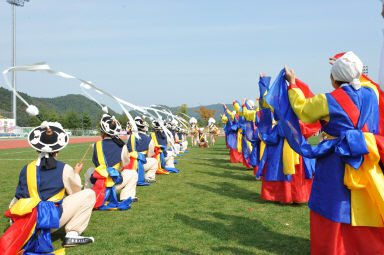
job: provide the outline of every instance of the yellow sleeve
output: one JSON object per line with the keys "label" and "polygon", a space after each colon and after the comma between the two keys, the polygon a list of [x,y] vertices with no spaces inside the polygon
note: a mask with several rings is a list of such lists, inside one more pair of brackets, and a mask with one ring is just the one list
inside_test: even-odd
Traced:
{"label": "yellow sleeve", "polygon": [[306,99],[303,93],[299,88],[292,88],[288,90],[288,94],[291,106],[298,118],[305,123],[314,123],[318,120],[324,120],[328,122],[330,121],[329,113],[329,109],[327,100],[325,94],[319,94],[311,98]]}
{"label": "yellow sleeve", "polygon": [[234,101],[233,104],[234,109],[238,115],[239,114],[241,116],[243,116],[243,113],[240,111],[241,107],[237,102],[238,101]]}
{"label": "yellow sleeve", "polygon": [[231,118],[231,121],[234,121],[235,115],[235,114],[228,110],[230,109],[226,108],[226,111]]}
{"label": "yellow sleeve", "polygon": [[248,110],[246,106],[243,106],[243,115],[246,120],[249,121],[255,122],[256,120],[256,111],[254,110]]}
{"label": "yellow sleeve", "polygon": [[221,120],[224,125],[228,122],[228,119],[226,115],[224,114],[223,113],[222,118]]}

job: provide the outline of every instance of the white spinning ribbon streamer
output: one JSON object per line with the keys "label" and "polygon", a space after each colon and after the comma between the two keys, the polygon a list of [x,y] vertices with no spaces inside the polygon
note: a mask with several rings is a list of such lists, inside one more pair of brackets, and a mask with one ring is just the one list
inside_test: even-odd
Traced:
{"label": "white spinning ribbon streamer", "polygon": [[[87,83],[84,83],[80,84],[82,90],[87,97],[96,102],[99,106],[103,108],[103,106],[93,97],[87,92],[85,91],[91,89],[95,90],[98,94],[103,94],[115,100],[119,105],[128,118],[132,126],[132,132],[136,133],[137,134],[138,133],[138,129],[134,120],[132,116],[129,112],[125,106],[137,112],[140,112],[140,114],[146,115],[153,118],[154,116],[147,110],[155,110],[155,109],[147,107],[139,106],[133,104],[125,100],[115,96],[97,87],[88,81]],[[140,139],[140,136],[137,136],[137,139]],[[170,138],[169,134],[167,137]]]}
{"label": "white spinning ribbon streamer", "polygon": [[[85,95],[93,101],[97,103],[102,109],[104,112],[108,113],[108,108],[103,108],[106,107],[101,104],[93,97],[85,90],[87,90],[91,89],[91,85],[90,87],[89,85],[85,83],[81,83],[80,86],[81,89]],[[90,81],[89,83],[91,83]]]}
{"label": "white spinning ribbon streamer", "polygon": [[[156,107],[162,107],[156,105],[149,107],[141,107],[133,104],[115,96],[97,87],[90,82],[72,75],[62,72],[53,70],[46,63],[42,62],[43,63],[36,63],[34,64],[11,67],[3,71],[3,76],[8,86],[25,105],[27,105],[27,113],[32,114],[38,115],[38,111],[37,107],[28,103],[11,85],[6,74],[10,72],[20,71],[43,72],[55,75],[63,78],[70,79],[75,79],[81,82],[80,87],[84,94],[93,101],[97,103],[101,107],[104,112],[108,113],[108,109],[106,105],[104,106],[100,103],[85,90],[94,89],[96,93],[107,96],[118,102],[118,103],[128,118],[132,125],[132,131],[136,133],[138,132],[137,127],[133,118],[125,106],[130,108],[141,113],[153,117],[155,120],[157,116],[157,118],[162,129],[171,143],[173,148],[174,144],[172,134],[169,129],[164,126],[161,115],[162,114],[169,116],[173,119],[178,119],[183,124],[185,124],[185,120],[179,117],[174,115],[169,111],[161,110],[153,108]],[[156,114],[156,117],[149,112],[152,111]]]}
{"label": "white spinning ribbon streamer", "polygon": [[[168,109],[162,109],[162,112],[170,117],[171,117],[172,121],[175,120],[179,121],[182,124],[187,128],[187,126],[188,122],[179,116],[172,114],[172,112]],[[158,106],[156,107],[160,107],[162,106]]]}
{"label": "white spinning ribbon streamer", "polygon": [[7,74],[7,73],[11,72],[22,71],[43,72],[49,73],[63,78],[72,79],[77,79],[81,81],[83,81],[82,79],[76,78],[77,77],[62,72],[58,72],[51,69],[48,64],[42,63],[36,63],[34,64],[17,66],[8,68],[3,71],[3,76],[5,81],[7,85],[15,94],[27,107],[27,113],[30,115],[35,116],[39,114],[39,112],[36,106],[32,105],[29,104],[11,85],[8,79]]}
{"label": "white spinning ribbon streamer", "polygon": [[173,151],[174,153],[174,149],[173,148],[175,144],[174,145],[174,140],[171,131],[165,126],[160,113],[164,113],[160,110],[156,109],[152,107],[142,107],[144,110],[145,108],[150,115],[149,110],[153,111],[156,115],[156,116],[157,117],[153,116],[154,119],[158,119],[157,120],[161,128],[166,136],[168,141],[170,141],[171,145],[172,145],[171,148]]}
{"label": "white spinning ribbon streamer", "polygon": [[129,112],[123,105],[124,104],[131,108],[136,108],[136,106],[119,98],[118,98],[111,94],[97,87],[90,82],[86,82],[86,83],[82,82],[80,85],[81,89],[86,96],[87,97],[98,104],[102,109],[104,112],[108,113],[108,109],[106,105],[103,106],[103,105],[85,90],[89,90],[93,89],[96,93],[103,95],[105,95],[111,98],[117,102],[125,114],[128,118],[132,126],[132,132],[137,133],[138,131],[137,127],[133,119],[133,118]]}
{"label": "white spinning ribbon streamer", "polygon": [[[28,106],[29,110],[28,113],[36,113],[36,109],[31,109],[30,104],[22,97],[17,92],[11,85],[7,77],[7,73],[12,72],[21,71],[44,72],[58,76],[64,78],[71,79],[75,79],[81,82],[81,87],[83,92],[100,106],[104,112],[108,112],[107,106],[103,106],[96,100],[87,93],[86,94],[85,89],[89,89],[93,88],[97,93],[106,95],[115,100],[118,101],[124,112],[131,121],[133,121],[133,118],[121,103],[123,103],[133,108],[138,108],[130,103],[120,99],[105,91],[95,86],[90,82],[72,75],[62,72],[52,70],[46,63],[35,63],[37,64],[23,65],[19,66],[11,67],[3,71],[3,76],[9,88],[14,91],[14,92],[19,99]],[[137,127],[133,122],[134,128],[137,133]]]}

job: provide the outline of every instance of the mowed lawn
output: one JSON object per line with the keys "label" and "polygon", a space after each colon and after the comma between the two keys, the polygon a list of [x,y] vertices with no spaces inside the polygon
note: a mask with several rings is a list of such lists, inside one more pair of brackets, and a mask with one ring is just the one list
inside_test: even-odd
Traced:
{"label": "mowed lawn", "polygon": [[[128,211],[94,211],[89,226],[83,235],[95,237],[95,243],[89,245],[65,249],[68,254],[199,254],[310,254],[309,225],[309,208],[305,205],[284,205],[260,199],[261,182],[255,180],[251,170],[247,170],[242,164],[229,164],[229,153],[225,146],[224,138],[219,138],[216,145],[210,148],[193,148],[183,157],[177,157],[180,173],[167,176],[157,176],[157,182],[149,187],[136,187],[139,199]],[[19,173],[23,166],[34,159],[37,154],[32,148],[0,150],[0,213],[5,212],[15,192]],[[58,159],[73,166],[81,159],[89,144],[72,144],[59,153]],[[53,234],[54,248],[61,248],[62,239],[65,234],[62,229]],[[8,219],[3,216],[0,220],[0,229],[2,234],[8,227]],[[92,165],[90,152],[85,160],[84,171]]]}

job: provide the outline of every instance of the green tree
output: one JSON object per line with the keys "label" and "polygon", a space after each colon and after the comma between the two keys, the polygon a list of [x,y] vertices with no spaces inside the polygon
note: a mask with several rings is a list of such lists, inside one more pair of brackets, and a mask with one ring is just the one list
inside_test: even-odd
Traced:
{"label": "green tree", "polygon": [[28,126],[33,127],[39,126],[41,123],[41,121],[36,117],[34,116],[29,118]]}
{"label": "green tree", "polygon": [[116,118],[120,123],[123,129],[127,128],[126,127],[127,121],[128,123],[128,118],[125,113],[117,115],[116,114]]}
{"label": "green tree", "polygon": [[198,121],[197,125],[198,123],[198,127],[204,127],[208,124],[205,124],[203,120],[200,118],[196,121]]}
{"label": "green tree", "polygon": [[49,119],[50,115],[49,111],[45,108],[41,107],[39,107],[39,115],[42,119],[44,121],[50,121]]}
{"label": "green tree", "polygon": [[177,115],[188,121],[189,120],[187,116],[186,115],[188,111],[188,108],[186,104],[183,104],[177,109],[176,114]]}
{"label": "green tree", "polygon": [[53,109],[49,112],[47,120],[52,122],[56,122],[59,121],[59,114],[55,111],[57,110]]}
{"label": "green tree", "polygon": [[78,128],[82,125],[81,124],[80,118],[78,113],[70,109],[69,111],[68,109],[64,116],[64,124],[63,122],[64,128],[68,128],[72,129],[74,128]]}
{"label": "green tree", "polygon": [[65,121],[64,114],[58,114],[58,121],[63,127],[67,126],[65,124]]}
{"label": "green tree", "polygon": [[91,117],[88,112],[89,111],[84,111],[82,114],[82,128],[85,129],[91,129],[92,125],[92,121]]}

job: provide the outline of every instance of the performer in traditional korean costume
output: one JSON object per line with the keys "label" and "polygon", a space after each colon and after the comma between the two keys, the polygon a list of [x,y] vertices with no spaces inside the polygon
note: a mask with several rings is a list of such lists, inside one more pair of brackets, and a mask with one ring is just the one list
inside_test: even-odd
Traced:
{"label": "performer in traditional korean costume", "polygon": [[[96,199],[95,192],[91,190],[83,190],[79,174],[82,169],[83,163],[78,163],[74,169],[69,165],[57,160],[58,152],[66,146],[69,140],[68,136],[59,122],[43,122],[40,126],[33,129],[28,136],[29,145],[38,152],[38,158],[24,167],[20,174],[15,196],[10,205],[10,209],[4,214],[14,222],[0,238],[0,253],[6,255],[21,254],[44,254],[54,252],[51,241],[51,232],[65,225],[66,235],[63,242],[64,247],[76,246],[93,242],[94,238],[81,236],[82,232],[87,228]],[[55,254],[64,254],[64,250],[58,250]]]}
{"label": "performer in traditional korean costume", "polygon": [[[292,148],[304,155],[317,158],[316,171],[309,203],[310,210],[311,242],[311,254],[384,254],[384,186],[383,165],[384,149],[383,136],[379,133],[379,109],[378,105],[379,93],[378,86],[371,82],[360,83],[363,65],[360,59],[353,52],[348,52],[333,63],[331,71],[331,82],[335,89],[332,93],[320,94],[310,98],[306,98],[296,79],[293,71],[286,70],[286,79],[289,83],[288,91],[289,101],[287,106],[284,99],[277,102],[269,102],[275,109],[280,118],[284,119],[283,129]],[[323,131],[327,133],[327,138],[316,147],[309,146],[296,135],[298,129],[297,117],[304,122],[312,123],[320,119]],[[283,71],[280,76],[280,94],[287,94]]]}
{"label": "performer in traditional korean costume", "polygon": [[224,110],[224,115],[226,115],[226,119],[228,120],[226,124],[228,126],[227,129],[226,134],[227,140],[227,144],[230,149],[230,159],[231,163],[243,163],[242,146],[242,142],[241,144],[242,138],[242,132],[240,128],[239,127],[239,116],[234,110],[233,112],[229,111],[229,110],[225,104],[223,104]]}
{"label": "performer in traditional korean costume", "polygon": [[243,133],[244,141],[242,144],[243,157],[249,165],[253,167],[254,174],[255,176],[258,168],[259,160],[259,155],[260,143],[259,134],[257,128],[259,118],[258,113],[256,108],[255,110],[255,103],[251,100],[244,99],[242,107],[237,101],[233,101],[233,105],[236,112],[238,114],[244,118],[243,125],[242,124],[243,129]]}
{"label": "performer in traditional korean costume", "polygon": [[[156,174],[170,174],[170,172],[176,173],[180,171],[175,168],[174,161],[175,152],[167,150],[172,146],[171,141],[168,141],[167,134],[166,136],[164,129],[163,131],[164,126],[160,125],[159,120],[152,120],[152,126],[154,131],[151,135],[152,140],[154,143],[154,150],[149,150],[148,157],[152,157],[156,159],[158,164],[157,170]],[[172,137],[169,138],[172,139]]]}
{"label": "performer in traditional korean costume", "polygon": [[188,147],[189,143],[187,137],[188,131],[186,129],[182,128],[181,129],[182,139],[182,143],[184,152],[189,152],[190,149]]}
{"label": "performer in traditional korean costume", "polygon": [[200,128],[199,131],[199,147],[203,147],[205,148],[209,147],[209,143],[208,142],[206,133],[204,132],[204,128]]}
{"label": "performer in traditional korean costume", "polygon": [[192,141],[192,146],[197,146],[198,144],[198,132],[197,119],[193,117],[189,120],[190,126],[190,133],[192,137],[191,139]]}
{"label": "performer in traditional korean costume", "polygon": [[177,128],[178,123],[177,120],[173,119],[172,121],[166,123],[166,126],[170,131],[172,135],[173,143],[172,148],[169,148],[175,152],[176,156],[185,156],[183,155],[184,151],[182,149],[181,141],[179,136],[178,133],[178,126]]}
{"label": "performer in traditional korean costume", "polygon": [[[95,143],[92,161],[94,162],[95,168],[90,168],[85,174],[85,188],[90,188],[94,190],[97,198],[95,206],[95,209],[102,210],[116,210],[114,209],[124,210],[129,209],[132,202],[138,200],[136,193],[136,184],[138,180],[138,176],[137,171],[129,169],[119,171],[130,163],[130,155],[127,147],[119,137],[121,126],[114,116],[105,113],[100,120],[100,128],[102,140]],[[120,203],[117,199],[116,191],[120,191]]]}
{"label": "performer in traditional korean costume", "polygon": [[[234,109],[239,116],[239,128],[241,131],[241,146],[243,158],[243,164],[248,168],[252,168],[257,164],[255,154],[251,160],[252,153],[253,149],[253,142],[255,138],[256,124],[255,125],[256,120],[248,120],[243,116],[242,112],[242,108],[239,103],[235,100],[233,103]],[[254,108],[256,104],[251,100],[246,100],[243,105],[249,110],[256,112]]]}
{"label": "performer in traditional korean costume", "polygon": [[178,125],[175,129],[175,137],[177,137],[177,140],[180,147],[180,154],[181,152],[183,153],[187,152],[188,142],[185,138],[183,128],[179,126]]}
{"label": "performer in traditional korean costume", "polygon": [[141,117],[137,116],[135,119],[135,123],[138,129],[138,134],[132,133],[128,138],[126,146],[130,155],[130,163],[124,168],[129,169],[133,169],[138,171],[138,185],[144,186],[156,181],[155,177],[158,164],[156,159],[147,156],[149,154],[153,154],[154,148],[154,143],[151,137],[146,134],[147,127],[144,121]]}
{"label": "performer in traditional korean costume", "polygon": [[[290,147],[284,135],[280,130],[279,121],[275,120],[269,107],[265,102],[264,97],[268,89],[270,78],[262,74],[260,78],[260,95],[264,95],[260,100],[261,109],[260,118],[258,125],[258,130],[259,136],[263,142],[260,146],[260,159],[257,172],[256,177],[262,176],[262,181],[261,198],[266,200],[284,203],[297,203],[308,202],[311,189],[314,170],[314,160],[302,157]],[[250,111],[243,105],[243,113],[246,118],[256,118],[257,115],[255,111]],[[311,136],[313,133],[307,134],[306,132],[306,137]]]}
{"label": "performer in traditional korean costume", "polygon": [[210,117],[208,121],[208,125],[209,141],[213,147],[214,143],[215,144],[219,131],[219,130],[216,125],[215,126],[216,120],[212,117]]}

